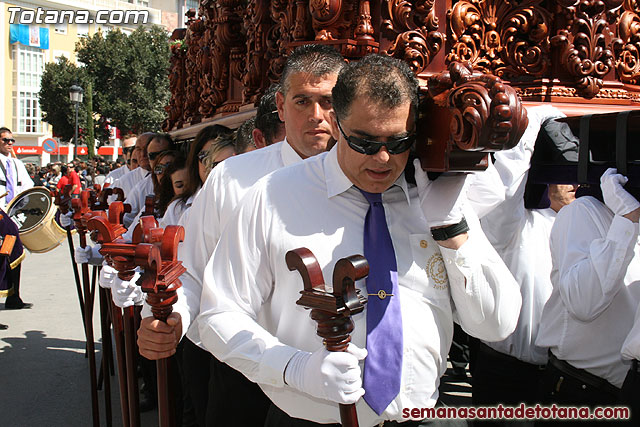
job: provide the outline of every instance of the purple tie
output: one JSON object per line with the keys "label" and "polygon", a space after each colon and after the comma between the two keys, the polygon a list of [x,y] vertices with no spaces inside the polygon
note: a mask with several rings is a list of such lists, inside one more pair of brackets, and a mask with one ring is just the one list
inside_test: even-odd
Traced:
{"label": "purple tie", "polygon": [[8,203],[14,198],[15,194],[15,187],[14,183],[12,163],[10,158],[8,158],[6,166],[6,191],[7,189],[6,203]]}
{"label": "purple tie", "polygon": [[397,264],[392,241],[387,225],[381,193],[370,193],[360,190],[370,205],[364,224],[364,255],[369,264],[369,274],[366,280],[367,293],[369,294],[366,310],[367,332],[366,347],[369,355],[365,359],[363,380],[365,392],[364,399],[379,416],[399,393],[402,373],[403,344],[402,321],[398,287]]}

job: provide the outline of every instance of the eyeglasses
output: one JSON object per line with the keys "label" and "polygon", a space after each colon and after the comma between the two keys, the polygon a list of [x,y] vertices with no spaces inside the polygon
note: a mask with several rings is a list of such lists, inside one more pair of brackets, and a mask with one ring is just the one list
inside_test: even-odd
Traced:
{"label": "eyeglasses", "polygon": [[164,149],[163,151],[151,152],[147,152],[148,157],[150,161],[154,161],[158,156],[166,152],[165,151]]}
{"label": "eyeglasses", "polygon": [[209,151],[207,150],[203,150],[198,153],[197,157],[199,161],[200,162],[204,164],[205,162],[205,160],[208,156],[209,155]]}
{"label": "eyeglasses", "polygon": [[160,164],[155,166],[154,170],[154,174],[156,175],[160,175],[164,173],[165,169],[166,169],[173,163],[171,162],[167,162],[169,163]]}
{"label": "eyeglasses", "polygon": [[415,132],[405,137],[385,142],[374,141],[352,136],[347,136],[341,126],[339,120],[336,115],[336,122],[341,133],[352,149],[360,153],[368,155],[373,155],[377,153],[383,145],[390,154],[400,154],[411,148],[415,141],[416,137]]}
{"label": "eyeglasses", "polygon": [[130,153],[134,151],[135,147],[136,146],[133,146],[129,147],[123,147],[122,150],[125,155]]}
{"label": "eyeglasses", "polygon": [[15,143],[16,140],[12,138],[2,138],[2,141],[8,144],[12,144]]}

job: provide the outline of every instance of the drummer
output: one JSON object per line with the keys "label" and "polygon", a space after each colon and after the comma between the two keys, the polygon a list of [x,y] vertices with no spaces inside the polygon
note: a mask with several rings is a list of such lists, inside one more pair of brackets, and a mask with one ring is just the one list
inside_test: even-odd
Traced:
{"label": "drummer", "polygon": [[[13,297],[19,286],[21,263],[25,256],[20,238],[18,229],[16,225],[4,211],[0,209],[0,237],[2,241],[0,244],[0,249],[6,249],[6,254],[3,250],[0,254],[0,297],[9,295],[5,303],[5,308],[9,309],[22,308],[29,308],[32,304],[24,303],[18,299],[22,303],[22,307],[16,307]],[[2,245],[7,235],[17,236],[14,244],[7,247]],[[7,325],[0,324],[0,330],[7,329]]]}
{"label": "drummer", "polygon": [[17,195],[22,192],[33,187],[33,182],[22,161],[12,156],[12,146],[15,142],[11,130],[5,127],[0,127],[0,197],[0,208],[5,209],[6,205]]}

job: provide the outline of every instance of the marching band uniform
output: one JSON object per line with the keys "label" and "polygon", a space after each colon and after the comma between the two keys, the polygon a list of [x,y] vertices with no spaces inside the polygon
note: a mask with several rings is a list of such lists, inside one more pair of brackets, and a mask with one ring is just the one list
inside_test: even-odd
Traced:
{"label": "marching band uniform", "polygon": [[16,241],[9,255],[0,255],[0,297],[6,297],[10,298],[19,286],[21,262],[24,260],[25,255],[19,235],[18,229],[16,225],[4,211],[0,209],[0,235],[3,239],[9,235],[16,236]]}
{"label": "marching band uniform", "polygon": [[[301,289],[300,274],[288,270],[284,254],[292,248],[307,247],[315,254],[326,278],[331,278],[334,262],[339,258],[363,253],[363,220],[370,205],[343,172],[338,163],[336,146],[332,150],[271,174],[258,182],[247,194],[226,226],[211,260],[205,269],[201,313],[197,320],[201,339],[206,348],[260,386],[276,406],[292,417],[323,423],[339,423],[338,405],[327,400],[318,399],[285,384],[285,367],[301,351],[314,352],[324,346],[307,311],[295,304]],[[457,250],[443,248],[433,240],[415,186],[409,187],[402,174],[393,186],[381,195],[396,253],[399,293],[388,298],[400,298],[403,342],[400,392],[379,416],[362,398],[356,404],[360,426],[372,426],[384,420],[404,421],[403,408],[433,407],[438,399],[438,381],[446,369],[446,357],[452,338],[454,317],[469,333],[488,340],[502,340],[514,330],[520,306],[520,296],[514,279],[482,233],[476,215],[469,209],[463,211],[470,228],[468,240]],[[352,317],[355,325],[351,343],[364,349],[366,334],[366,310]],[[357,285],[366,294],[362,282]]]}
{"label": "marching band uniform", "polygon": [[4,194],[6,192],[10,192],[6,196],[0,199],[0,208],[4,210],[11,200],[16,196],[22,192],[33,187],[34,185],[32,180],[22,161],[13,157],[0,154],[0,194]]}

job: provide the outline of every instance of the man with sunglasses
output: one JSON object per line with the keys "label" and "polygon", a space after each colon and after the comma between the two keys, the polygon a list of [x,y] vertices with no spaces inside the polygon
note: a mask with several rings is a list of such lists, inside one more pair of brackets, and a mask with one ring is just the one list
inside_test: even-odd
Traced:
{"label": "man with sunglasses", "polygon": [[131,211],[124,214],[123,221],[123,225],[128,229],[138,214],[144,207],[145,200],[147,195],[154,195],[154,190],[152,176],[149,172],[153,172],[158,162],[158,158],[160,154],[166,151],[175,149],[175,144],[168,134],[155,134],[150,140],[148,146],[139,149],[140,168],[146,171],[145,177],[127,194],[125,194],[125,202],[131,206]]}
{"label": "man with sunglasses", "polygon": [[135,168],[131,166],[131,158],[135,147],[137,135],[133,134],[128,134],[122,138],[122,146],[123,156],[125,161],[124,165],[110,172],[105,179],[105,183],[112,184],[118,179]]}
{"label": "man with sunglasses", "polygon": [[28,189],[33,187],[33,182],[22,161],[14,157],[11,153],[15,140],[10,129],[4,127],[0,127],[0,195],[4,195],[0,200],[0,208],[4,209],[15,196]]}
{"label": "man with sunglasses", "polygon": [[[356,404],[360,426],[393,425],[413,419],[406,426],[427,425],[410,409],[432,407],[437,404],[439,380],[446,368],[446,357],[452,339],[454,319],[473,335],[489,340],[503,339],[512,332],[518,318],[521,298],[515,280],[481,231],[477,217],[466,204],[463,175],[443,175],[431,182],[416,160],[416,185],[408,183],[404,174],[415,135],[418,82],[406,62],[380,55],[370,55],[350,64],[340,73],[332,93],[331,130],[338,143],[328,152],[273,173],[252,187],[227,223],[204,274],[201,314],[196,321],[203,344],[216,356],[259,384],[272,401],[265,427],[314,426],[340,422],[339,404]],[[347,352],[328,353],[308,312],[295,304],[303,285],[299,274],[288,269],[284,254],[302,246],[314,252],[326,279],[331,278],[336,260],[361,253],[369,260],[369,276],[356,285],[369,299],[363,312],[352,316],[355,326]]]}
{"label": "man with sunglasses", "polygon": [[[202,346],[196,325],[189,327],[199,312],[203,272],[226,222],[233,218],[235,208],[244,195],[259,179],[278,169],[301,162],[305,158],[324,152],[333,142],[330,125],[331,93],[339,72],[345,64],[344,59],[333,47],[320,45],[307,45],[296,48],[289,56],[281,78],[281,84],[275,96],[277,114],[284,123],[286,138],[282,141],[248,153],[229,158],[213,169],[194,201],[185,228],[185,241],[180,245],[178,256],[188,271],[180,277],[183,284],[173,315],[168,319],[169,325],[148,318],[142,320],[138,340],[140,351],[145,357],[157,359],[173,353],[182,336],[186,333],[184,344],[185,372],[189,390],[200,425],[216,425],[253,426],[262,425],[270,403],[259,388],[240,373],[217,361]],[[209,382],[210,365],[215,366],[215,381]],[[244,409],[246,401],[252,401],[252,410],[249,414]],[[247,413],[241,420],[233,415],[240,412]],[[230,393],[219,393],[221,389],[235,390]]]}
{"label": "man with sunglasses", "polygon": [[[22,192],[34,186],[33,182],[22,161],[12,156],[12,147],[15,142],[11,130],[5,127],[0,127],[0,208],[6,211],[6,205],[15,197]],[[12,288],[11,293],[5,300],[5,309],[27,309],[32,307],[32,303],[26,303],[21,299],[19,291],[20,287],[20,267],[19,262],[7,272],[8,285]],[[6,214],[4,220],[10,219]]]}

